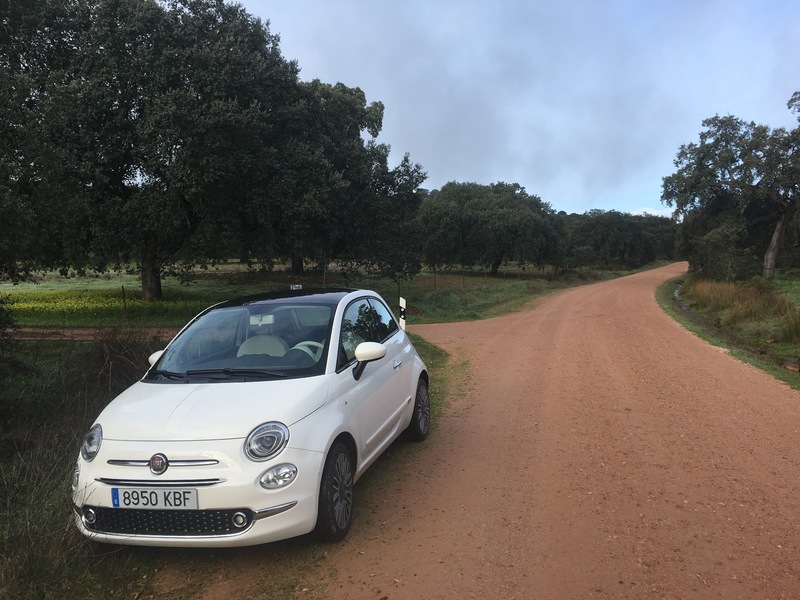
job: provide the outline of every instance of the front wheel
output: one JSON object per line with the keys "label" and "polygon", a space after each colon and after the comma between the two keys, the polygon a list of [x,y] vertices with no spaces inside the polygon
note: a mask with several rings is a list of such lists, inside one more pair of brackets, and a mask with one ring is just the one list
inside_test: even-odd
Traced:
{"label": "front wheel", "polygon": [[405,433],[407,438],[412,441],[422,441],[426,439],[428,435],[430,426],[430,398],[427,384],[424,379],[420,379],[418,383],[415,399],[414,408],[411,421]]}
{"label": "front wheel", "polygon": [[351,524],[354,501],[354,475],[353,460],[350,452],[346,445],[339,441],[334,444],[326,458],[321,481],[319,500],[318,517],[316,527],[316,533],[322,540],[332,542],[339,541],[345,537]]}

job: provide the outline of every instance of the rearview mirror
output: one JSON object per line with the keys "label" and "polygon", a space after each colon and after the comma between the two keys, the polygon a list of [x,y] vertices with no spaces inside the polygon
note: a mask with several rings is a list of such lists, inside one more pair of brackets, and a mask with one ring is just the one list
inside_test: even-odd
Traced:
{"label": "rearview mirror", "polygon": [[148,361],[151,366],[155,364],[157,361],[162,355],[164,351],[165,350],[158,350],[150,355],[148,358]]}
{"label": "rearview mirror", "polygon": [[387,352],[387,347],[382,344],[374,342],[362,342],[355,348],[355,357],[357,361],[356,365],[353,370],[353,375],[356,380],[359,380],[364,371],[367,363],[378,360],[386,356]]}

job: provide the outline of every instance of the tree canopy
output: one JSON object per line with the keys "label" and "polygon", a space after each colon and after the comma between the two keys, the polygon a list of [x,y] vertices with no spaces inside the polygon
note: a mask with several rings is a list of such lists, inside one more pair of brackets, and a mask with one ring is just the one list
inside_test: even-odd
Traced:
{"label": "tree canopy", "polygon": [[388,225],[402,225],[385,212],[393,203],[398,215],[404,210],[412,214],[416,211],[416,190],[426,177],[420,166],[412,163],[407,154],[395,170],[388,167],[389,147],[376,141],[382,125],[384,106],[379,102],[368,103],[362,90],[341,84],[331,85],[315,80],[300,84],[300,101],[294,106],[290,120],[291,134],[282,157],[282,172],[277,183],[277,221],[273,224],[277,239],[271,255],[291,260],[293,271],[302,272],[304,259],[323,264],[335,260],[366,266],[381,262],[386,255],[385,242],[391,239],[393,230]]}
{"label": "tree canopy", "polygon": [[450,182],[425,200],[420,210],[420,222],[424,241],[423,254],[426,263],[433,267],[457,264],[467,266],[486,265],[494,275],[503,263],[509,261],[522,265],[558,264],[562,249],[552,208],[536,196],[528,194],[521,185],[501,182],[489,185]]}
{"label": "tree canopy", "polygon": [[656,260],[672,260],[675,256],[675,236],[674,225],[670,219],[652,215],[632,215],[615,211],[592,210],[582,215],[562,215],[567,241],[565,264],[571,267],[582,266],[637,268]]}
{"label": "tree canopy", "polygon": [[[396,169],[388,168],[388,148],[374,141],[381,128],[383,104],[367,101],[360,88],[298,81],[298,66],[282,57],[277,36],[239,5],[216,0],[36,0],[26,5],[13,1],[3,19],[2,89],[0,101],[9,118],[4,123],[0,175],[0,215],[20,224],[19,236],[0,240],[0,275],[21,278],[33,268],[105,269],[135,261],[141,272],[144,298],[161,297],[161,274],[174,268],[235,256],[264,265],[286,257],[300,270],[304,260],[324,261],[352,254],[351,241],[357,238],[365,250],[379,251],[364,235],[380,235],[369,216],[402,199],[413,210],[416,189],[425,173],[406,157]],[[377,264],[379,255],[355,257],[364,264]]]}
{"label": "tree canopy", "polygon": [[140,265],[144,297],[160,298],[160,276],[164,267],[180,259],[212,258],[227,247],[221,235],[234,220],[235,207],[245,207],[264,191],[278,169],[275,158],[281,143],[284,108],[293,101],[298,68],[281,57],[277,38],[239,6],[213,0],[173,0],[163,5],[149,0],[78,1],[74,2],[34,2],[35,19],[23,10],[7,19],[18,43],[5,57],[17,106],[11,125],[17,136],[4,150],[4,157],[16,156],[18,168],[11,179],[18,205],[28,204],[37,225],[48,228],[47,245],[33,244],[35,261],[46,266],[102,269],[132,259]]}
{"label": "tree canopy", "polygon": [[[753,257],[761,256],[761,274],[766,280],[774,276],[778,255],[788,226],[796,215],[800,185],[800,129],[789,131],[745,121],[733,116],[715,117],[704,120],[698,143],[682,145],[674,161],[677,171],[663,180],[662,201],[675,209],[675,216],[681,223],[681,244],[694,269],[722,278],[741,278],[752,273]],[[789,102],[789,107],[797,112],[800,97],[796,93]]]}

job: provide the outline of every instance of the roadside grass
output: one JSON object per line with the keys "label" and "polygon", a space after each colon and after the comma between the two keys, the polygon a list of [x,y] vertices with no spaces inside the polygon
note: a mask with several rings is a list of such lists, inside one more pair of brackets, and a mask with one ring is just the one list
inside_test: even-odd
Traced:
{"label": "roadside grass", "polygon": [[143,371],[139,356],[146,357],[148,349],[136,339],[118,339],[111,331],[90,344],[59,342],[17,342],[16,356],[24,366],[5,378],[0,394],[0,573],[0,598],[106,598],[117,595],[124,597],[139,590],[134,569],[145,570],[147,561],[137,561],[127,549],[109,549],[90,543],[80,536],[71,521],[70,480],[83,434],[102,406]]}
{"label": "roadside grass", "polygon": [[689,275],[665,282],[657,291],[656,298],[664,310],[688,329],[711,344],[727,349],[732,355],[767,372],[796,389],[800,389],[800,373],[786,368],[787,365],[800,369],[800,307],[788,292],[783,291],[785,285],[758,280],[742,283],[714,282]]}

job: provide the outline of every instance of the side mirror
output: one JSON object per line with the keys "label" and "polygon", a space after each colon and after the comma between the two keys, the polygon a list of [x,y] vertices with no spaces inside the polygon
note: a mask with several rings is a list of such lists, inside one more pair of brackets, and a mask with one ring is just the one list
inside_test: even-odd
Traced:
{"label": "side mirror", "polygon": [[162,355],[164,351],[165,350],[160,350],[153,353],[148,357],[148,361],[151,366],[155,364],[155,363]]}
{"label": "side mirror", "polygon": [[387,347],[382,344],[374,342],[362,342],[355,348],[355,357],[357,362],[353,370],[353,376],[358,381],[362,375],[367,364],[374,361],[381,359],[387,355]]}

